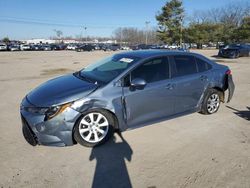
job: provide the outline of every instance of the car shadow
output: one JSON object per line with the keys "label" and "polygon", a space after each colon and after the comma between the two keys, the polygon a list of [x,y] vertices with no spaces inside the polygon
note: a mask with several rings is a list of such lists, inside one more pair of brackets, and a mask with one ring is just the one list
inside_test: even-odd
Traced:
{"label": "car shadow", "polygon": [[250,107],[245,107],[248,109],[246,110],[239,110],[229,106],[225,106],[228,108],[234,111],[233,113],[242,118],[248,121],[250,121]]}
{"label": "car shadow", "polygon": [[126,158],[129,162],[132,160],[132,156],[133,152],[131,148],[120,133],[115,134],[120,137],[121,141],[118,142],[116,136],[113,136],[110,141],[99,147],[96,147],[92,149],[89,159],[91,161],[96,159],[96,166],[95,170],[92,184],[92,188],[110,188],[114,187],[115,188],[119,187],[130,188],[132,187],[125,161]]}

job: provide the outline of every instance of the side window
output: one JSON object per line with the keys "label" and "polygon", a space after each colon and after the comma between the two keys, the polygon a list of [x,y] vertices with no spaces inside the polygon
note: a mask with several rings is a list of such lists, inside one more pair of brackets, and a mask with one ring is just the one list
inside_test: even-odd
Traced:
{"label": "side window", "polygon": [[136,78],[140,78],[144,79],[147,83],[150,83],[162,80],[168,79],[169,77],[169,66],[168,59],[164,57],[165,58],[157,58],[149,61],[140,66],[131,72],[131,80],[135,79]]}
{"label": "side window", "polygon": [[197,69],[195,59],[193,56],[181,55],[177,55],[179,56],[174,56],[174,59],[176,67],[176,73],[172,76],[176,77],[179,76],[183,76],[191,74],[197,73]]}
{"label": "side window", "polygon": [[210,69],[211,69],[211,65],[205,61],[199,58],[196,58],[196,61],[199,73],[200,72],[204,72]]}

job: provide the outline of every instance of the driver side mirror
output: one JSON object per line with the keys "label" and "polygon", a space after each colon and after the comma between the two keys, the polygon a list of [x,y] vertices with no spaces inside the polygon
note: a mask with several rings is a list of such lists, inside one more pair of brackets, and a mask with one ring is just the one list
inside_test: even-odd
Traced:
{"label": "driver side mirror", "polygon": [[146,85],[147,84],[145,80],[140,78],[136,78],[132,80],[130,84],[130,87],[133,89],[139,89],[139,90],[143,89]]}

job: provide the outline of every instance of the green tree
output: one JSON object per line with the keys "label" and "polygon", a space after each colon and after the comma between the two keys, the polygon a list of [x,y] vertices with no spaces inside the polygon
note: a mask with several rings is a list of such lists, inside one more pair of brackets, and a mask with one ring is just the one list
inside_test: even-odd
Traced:
{"label": "green tree", "polygon": [[197,44],[197,48],[202,48],[202,44],[206,44],[210,42],[215,42],[217,43],[221,41],[223,36],[222,31],[222,27],[224,27],[220,24],[216,24],[207,22],[208,23],[203,22],[205,23],[191,23],[187,29],[186,27],[184,34],[185,38],[185,42],[186,41],[190,43],[195,43]]}
{"label": "green tree", "polygon": [[160,40],[166,43],[179,43],[181,38],[182,38],[182,22],[184,13],[184,9],[182,5],[182,1],[180,0],[171,0],[164,5],[158,15],[156,15],[156,19],[158,23],[159,28],[158,29],[157,34]]}
{"label": "green tree", "polygon": [[3,42],[7,44],[8,42],[9,44],[10,40],[8,37],[6,37],[2,39]]}
{"label": "green tree", "polygon": [[248,17],[243,18],[241,25],[236,29],[234,35],[238,42],[245,42],[250,43],[250,16]]}

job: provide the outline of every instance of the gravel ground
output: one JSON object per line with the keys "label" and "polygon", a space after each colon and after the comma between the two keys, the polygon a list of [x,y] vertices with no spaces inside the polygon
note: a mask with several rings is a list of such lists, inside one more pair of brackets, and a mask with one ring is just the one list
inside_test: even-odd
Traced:
{"label": "gravel ground", "polygon": [[242,58],[235,60],[220,59],[213,56],[218,52],[214,50],[202,50],[197,52],[215,60],[220,63],[228,65],[232,70],[236,87],[235,95],[231,103],[222,105],[217,114],[206,116],[196,113],[129,131],[123,133],[123,140],[117,135],[105,145],[92,149],[77,145],[70,147],[49,147],[41,146],[33,147],[27,144],[22,135],[19,111],[19,105],[25,94],[38,85],[47,80],[62,74],[73,72],[101,58],[109,55],[113,52],[87,52],[77,53],[72,51],[44,52],[6,52],[0,53],[0,96],[1,100],[0,107],[1,111],[0,116],[0,187],[92,187],[126,187],[152,188],[179,187],[241,187],[250,188],[250,182],[250,73],[250,58]]}

